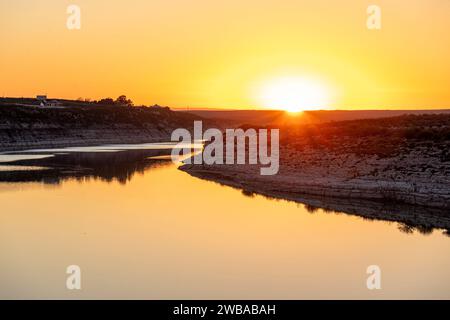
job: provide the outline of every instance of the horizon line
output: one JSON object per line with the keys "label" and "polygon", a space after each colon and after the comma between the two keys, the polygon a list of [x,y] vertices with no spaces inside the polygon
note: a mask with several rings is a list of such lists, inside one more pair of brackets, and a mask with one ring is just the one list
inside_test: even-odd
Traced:
{"label": "horizon line", "polygon": [[[450,104],[449,106],[437,107],[425,107],[415,108],[410,106],[398,107],[382,107],[382,109],[373,106],[367,107],[343,107],[331,108],[313,109],[309,109],[298,111],[300,112],[323,111],[450,111]],[[150,106],[155,105],[168,106],[171,110],[178,111],[274,111],[289,112],[289,111],[282,109],[259,107],[192,107],[188,106],[184,107],[171,107],[167,105],[163,104],[155,103],[156,104],[142,105],[145,106]],[[49,100],[64,100],[78,102],[84,102],[89,103],[97,100],[95,99],[92,101],[79,100],[71,98],[64,98],[48,97]],[[16,96],[17,97],[5,96],[1,96],[0,98],[13,99],[36,99],[36,97]],[[139,104],[136,105],[138,108]]]}

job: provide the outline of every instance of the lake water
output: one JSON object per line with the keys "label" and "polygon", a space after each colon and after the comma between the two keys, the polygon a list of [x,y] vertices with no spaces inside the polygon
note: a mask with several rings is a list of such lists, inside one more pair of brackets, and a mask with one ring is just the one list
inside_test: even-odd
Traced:
{"label": "lake water", "polygon": [[[247,196],[240,190],[192,177],[164,158],[162,150],[171,146],[164,145],[159,148],[128,146],[83,149],[37,150],[12,158],[2,154],[0,175],[0,298],[52,298],[197,299],[295,299],[336,298],[341,299],[450,298],[450,237],[438,229],[420,233],[416,229],[405,233],[405,228],[395,222],[364,219],[355,215],[331,213],[318,209],[313,212],[302,204],[290,201],[270,199],[259,195]],[[66,268],[70,265],[79,265],[82,273],[82,290],[66,290]],[[368,265],[378,265],[381,269],[381,290],[368,290],[366,286]],[[43,158],[35,155],[52,155]]]}

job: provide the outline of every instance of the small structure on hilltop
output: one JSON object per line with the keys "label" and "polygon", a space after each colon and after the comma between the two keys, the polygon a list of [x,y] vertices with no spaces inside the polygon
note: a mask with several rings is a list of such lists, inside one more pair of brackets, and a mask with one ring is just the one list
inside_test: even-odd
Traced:
{"label": "small structure on hilltop", "polygon": [[52,99],[54,100],[51,100],[47,102],[47,106],[54,107],[58,107],[62,105],[58,100]]}
{"label": "small structure on hilltop", "polygon": [[37,95],[36,98],[38,100],[41,107],[45,106],[47,102],[46,99],[47,101],[47,96],[45,95]]}
{"label": "small structure on hilltop", "polygon": [[37,95],[36,98],[39,102],[39,105],[42,107],[57,107],[61,106],[61,104],[58,100],[52,99],[54,100],[47,100],[47,96],[45,95]]}

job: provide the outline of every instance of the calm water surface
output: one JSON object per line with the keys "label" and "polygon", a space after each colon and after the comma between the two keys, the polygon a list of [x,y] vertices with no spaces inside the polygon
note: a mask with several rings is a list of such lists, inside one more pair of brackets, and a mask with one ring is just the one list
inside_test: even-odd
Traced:
{"label": "calm water surface", "polygon": [[[26,170],[18,170],[17,166],[25,165],[23,153],[10,164],[7,155],[3,155],[0,188],[0,298],[61,298],[216,299],[254,299],[371,298],[381,299],[402,298],[450,298],[450,238],[438,229],[428,234],[402,232],[396,222],[369,221],[353,215],[330,213],[318,210],[311,214],[302,204],[259,196],[247,197],[239,190],[192,177],[155,152],[150,160],[144,152],[135,158],[125,150],[117,152],[115,148],[103,148],[103,152],[82,149],[54,151],[53,157],[31,157]],[[82,272],[82,291],[66,290],[66,266],[80,265]],[[382,289],[371,291],[366,288],[366,267],[375,264],[382,269]],[[61,158],[56,171],[48,163]],[[5,170],[5,163],[14,165],[12,173]],[[115,158],[107,158],[111,153],[115,152]],[[128,149],[120,145],[119,150]]]}

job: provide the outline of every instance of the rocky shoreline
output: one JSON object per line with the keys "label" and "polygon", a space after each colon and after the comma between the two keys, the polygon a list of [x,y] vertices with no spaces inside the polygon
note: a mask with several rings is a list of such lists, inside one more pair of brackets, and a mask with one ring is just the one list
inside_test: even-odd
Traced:
{"label": "rocky shoreline", "polygon": [[[259,166],[249,165],[183,165],[180,169],[198,177],[209,179],[254,192],[271,195],[276,194],[284,194],[288,197],[295,195],[308,195],[332,198],[357,199],[386,202],[385,201],[443,209],[450,209],[450,163],[442,163],[430,154],[425,153],[420,156],[420,152],[413,152],[384,159],[380,159],[375,156],[362,158],[351,154],[341,155],[331,154],[327,155],[317,151],[295,155],[289,162],[280,162],[280,172],[273,176],[260,176]],[[284,154],[282,149],[279,154]]]}
{"label": "rocky shoreline", "polygon": [[360,120],[325,124],[309,127],[285,127],[280,128],[279,171],[276,175],[264,176],[260,174],[260,165],[207,165],[203,164],[183,165],[180,169],[192,175],[216,181],[261,194],[283,196],[287,198],[294,196],[310,196],[343,199],[398,203],[446,210],[450,209],[450,143],[449,130],[450,116],[409,116],[372,120]]}

